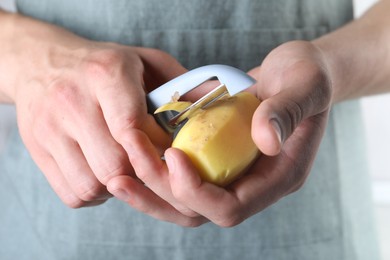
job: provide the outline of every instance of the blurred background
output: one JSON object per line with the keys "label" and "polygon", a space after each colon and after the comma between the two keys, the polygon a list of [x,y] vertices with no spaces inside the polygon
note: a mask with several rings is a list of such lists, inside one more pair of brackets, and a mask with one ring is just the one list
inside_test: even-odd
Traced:
{"label": "blurred background", "polygon": [[[375,205],[377,224],[377,228],[379,237],[383,260],[390,260],[390,176],[390,161],[388,149],[390,145],[390,122],[388,114],[390,110],[390,94],[375,96],[362,99],[363,115],[365,123],[366,138],[367,144],[367,151],[369,166],[369,170],[372,177],[372,188]],[[378,0],[354,0],[355,6],[355,16],[358,17],[364,13],[370,6],[374,4]]]}
{"label": "blurred background", "polygon": [[[388,114],[390,110],[390,94],[387,95],[375,96],[362,99],[363,115],[365,122],[365,126],[367,146],[367,153],[370,173],[372,177],[372,185],[373,197],[375,204],[375,213],[377,220],[377,226],[381,247],[383,260],[390,260],[390,227],[390,160],[389,156],[390,136],[390,122]],[[0,105],[0,153],[1,153],[9,132],[9,128],[16,120],[14,107],[7,105]],[[355,16],[359,17],[372,5],[377,1],[375,0],[354,0],[355,6]],[[0,6],[14,11],[14,0],[0,0]]]}

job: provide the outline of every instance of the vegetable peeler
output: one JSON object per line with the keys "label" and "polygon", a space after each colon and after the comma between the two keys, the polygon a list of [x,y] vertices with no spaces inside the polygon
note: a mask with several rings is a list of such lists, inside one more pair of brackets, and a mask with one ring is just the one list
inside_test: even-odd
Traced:
{"label": "vegetable peeler", "polygon": [[217,64],[213,64],[200,67],[189,71],[173,79],[154,90],[147,95],[148,108],[151,114],[159,107],[172,101],[174,93],[181,95],[185,94],[209,80],[217,78],[220,83],[221,84],[199,99],[186,109],[180,112],[170,110],[154,114],[157,121],[165,130],[171,133],[174,133],[176,129],[180,127],[193,112],[200,108],[205,108],[217,100],[227,95],[232,96],[252,86],[256,81],[244,72],[236,68],[230,66]]}

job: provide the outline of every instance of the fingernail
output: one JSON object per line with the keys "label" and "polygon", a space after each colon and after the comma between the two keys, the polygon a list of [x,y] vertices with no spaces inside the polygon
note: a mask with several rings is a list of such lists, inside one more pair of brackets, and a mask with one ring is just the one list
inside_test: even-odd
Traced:
{"label": "fingernail", "polygon": [[119,190],[112,191],[112,194],[118,199],[124,201],[128,201],[130,198],[130,194],[126,191],[122,189],[117,189]]}
{"label": "fingernail", "polygon": [[283,139],[282,130],[281,126],[278,120],[274,119],[272,119],[271,118],[270,123],[273,127],[277,135],[279,143],[281,144],[283,143]]}

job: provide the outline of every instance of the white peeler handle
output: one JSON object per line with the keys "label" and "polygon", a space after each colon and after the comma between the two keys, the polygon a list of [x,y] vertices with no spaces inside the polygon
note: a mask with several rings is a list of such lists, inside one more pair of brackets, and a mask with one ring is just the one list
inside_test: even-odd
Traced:
{"label": "white peeler handle", "polygon": [[147,95],[149,109],[154,110],[163,105],[171,101],[175,91],[182,95],[190,91],[210,79],[217,77],[220,82],[225,85],[230,95],[234,95],[246,89],[255,83],[255,80],[244,72],[231,66],[215,64],[213,65],[208,65],[197,68],[187,72],[173,79],[154,90]]}

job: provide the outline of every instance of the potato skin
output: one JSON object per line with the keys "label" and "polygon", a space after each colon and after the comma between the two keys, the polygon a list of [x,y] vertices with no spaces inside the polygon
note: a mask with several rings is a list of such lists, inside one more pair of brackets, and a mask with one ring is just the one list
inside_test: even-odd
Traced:
{"label": "potato skin", "polygon": [[260,102],[255,96],[247,92],[242,92],[237,95],[216,101],[213,105],[201,110],[192,116],[177,134],[171,146],[180,149],[187,154],[199,171],[201,178],[205,181],[213,183],[220,186],[226,186],[238,178],[252,163],[258,157],[259,152],[251,137],[251,123],[253,115]]}

